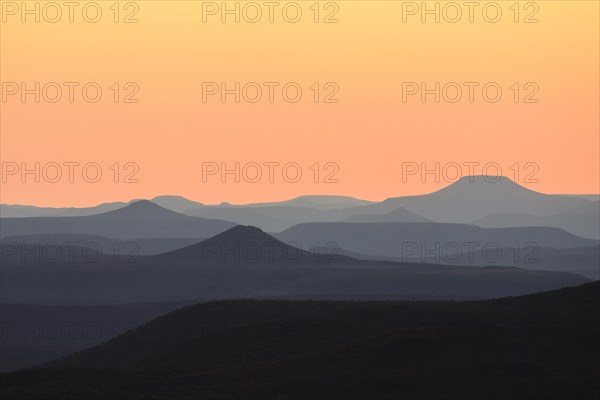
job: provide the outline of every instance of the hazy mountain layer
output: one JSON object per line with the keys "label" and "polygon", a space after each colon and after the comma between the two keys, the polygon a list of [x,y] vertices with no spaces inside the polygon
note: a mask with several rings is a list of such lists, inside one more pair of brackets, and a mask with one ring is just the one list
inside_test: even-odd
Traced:
{"label": "hazy mountain layer", "polygon": [[283,243],[256,228],[238,226],[203,242],[164,254],[150,257],[140,257],[139,262],[130,263],[108,258],[95,262],[82,262],[26,264],[21,263],[5,264],[0,270],[0,301],[5,302],[60,304],[109,304],[251,297],[377,298],[487,298],[530,293],[585,283],[587,279],[578,275],[562,272],[545,272],[496,267],[489,268],[367,261],[363,261],[330,252],[312,252],[299,249],[288,243]]}

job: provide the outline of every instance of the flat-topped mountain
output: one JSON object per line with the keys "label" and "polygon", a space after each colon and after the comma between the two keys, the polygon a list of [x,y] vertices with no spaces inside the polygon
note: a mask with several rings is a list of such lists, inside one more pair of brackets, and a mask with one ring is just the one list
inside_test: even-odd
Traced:
{"label": "flat-topped mountain", "polygon": [[185,212],[195,208],[203,206],[203,204],[195,201],[193,201],[181,196],[167,195],[153,197],[150,201],[154,203],[159,205],[164,208],[181,213],[185,213]]}
{"label": "flat-topped mountain", "polygon": [[382,213],[389,212],[399,207],[404,207],[412,212],[438,222],[463,222],[472,221],[490,214],[507,212],[512,213],[521,213],[540,216],[564,213],[571,209],[584,206],[592,201],[577,197],[544,194],[531,190],[519,185],[506,177],[476,176],[468,176],[462,178],[446,187],[433,193],[421,195],[390,198],[382,202],[357,208],[354,213]]}
{"label": "flat-topped mountain", "polygon": [[93,216],[95,218],[186,218],[185,215],[172,211],[160,206],[149,200],[139,200],[121,208]]}

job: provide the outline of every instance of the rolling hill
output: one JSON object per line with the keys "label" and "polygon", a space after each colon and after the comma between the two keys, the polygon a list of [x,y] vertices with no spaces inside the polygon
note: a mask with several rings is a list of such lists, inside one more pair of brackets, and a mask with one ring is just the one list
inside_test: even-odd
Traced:
{"label": "rolling hill", "polygon": [[230,301],[194,305],[177,310],[103,344],[48,364],[41,368],[0,375],[2,398],[95,398],[296,399],[319,398],[386,399],[408,398],[512,399],[531,398],[558,399],[595,399],[600,393],[599,337],[600,329],[600,283],[520,297],[474,302],[408,302]]}
{"label": "rolling hill", "polygon": [[188,304],[177,302],[175,303],[157,303],[102,306],[54,306],[30,304],[0,304],[0,323],[2,327],[2,340],[0,340],[0,372],[32,367],[105,342],[152,319]]}

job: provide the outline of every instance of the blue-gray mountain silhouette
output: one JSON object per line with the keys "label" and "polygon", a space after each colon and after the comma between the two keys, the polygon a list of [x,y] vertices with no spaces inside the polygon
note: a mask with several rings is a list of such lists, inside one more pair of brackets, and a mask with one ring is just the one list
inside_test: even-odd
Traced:
{"label": "blue-gray mountain silhouette", "polygon": [[354,215],[343,220],[342,222],[356,222],[360,223],[365,222],[407,222],[411,223],[418,222],[424,223],[433,221],[412,212],[403,207],[398,207],[398,208],[387,213],[377,214],[366,214]]}
{"label": "blue-gray mountain silhouette", "polygon": [[304,250],[292,244],[284,243],[256,227],[238,225],[199,243],[151,257],[153,262],[185,262],[199,264],[217,265],[222,264],[261,264],[285,266],[309,265],[322,263],[331,264],[337,263],[349,265],[358,264],[358,260],[324,250],[319,254]]}
{"label": "blue-gray mountain silhouette", "polygon": [[445,249],[464,248],[468,246],[477,249],[477,243],[480,249],[485,245],[504,248],[524,246],[529,243],[533,243],[539,247],[562,248],[596,246],[599,241],[579,237],[558,228],[542,227],[484,228],[473,225],[446,223],[307,223],[299,224],[276,235],[277,238],[285,242],[294,242],[304,249],[316,243],[334,242],[341,248],[369,256],[410,257],[416,246],[430,252],[438,250],[439,255]]}
{"label": "blue-gray mountain silhouette", "polygon": [[96,215],[76,217],[42,217],[20,218],[2,218],[2,236],[61,233],[73,233],[92,234],[122,239],[172,237],[177,238],[196,238],[209,237],[236,225],[231,222],[223,220],[215,220],[188,216],[165,209],[147,200],[141,200],[115,210]]}
{"label": "blue-gray mountain silhouette", "polygon": [[[530,293],[580,284],[589,280],[581,276],[565,272],[550,272],[498,267],[489,268],[372,261],[363,261],[340,255],[305,253],[306,257],[283,257],[284,252],[276,253],[276,258],[264,257],[257,263],[252,256],[228,257],[224,261],[218,256],[202,259],[202,246],[195,245],[161,255],[140,258],[139,262],[128,264],[111,262],[25,265],[19,264],[4,265],[0,270],[0,301],[16,303],[42,302],[48,304],[115,304],[137,302],[203,300],[248,297],[371,298],[486,298]],[[248,248],[248,244],[278,243],[276,239],[253,227],[241,227],[231,229],[202,243],[215,243],[240,244],[239,249]]]}
{"label": "blue-gray mountain silhouette", "polygon": [[[269,232],[282,231],[298,223],[311,222],[338,222],[360,215],[361,220],[372,214],[381,215],[377,219],[385,219],[384,214],[392,212],[400,207],[429,220],[439,222],[472,223],[493,214],[513,215],[518,214],[532,217],[525,219],[539,226],[550,226],[562,228],[574,234],[597,239],[600,234],[595,226],[600,224],[598,196],[551,195],[539,193],[525,188],[504,177],[473,176],[463,178],[439,191],[425,195],[396,197],[377,203],[341,196],[302,196],[287,201],[238,205],[225,204],[217,205],[205,205],[177,196],[157,196],[153,201],[166,208],[192,216],[232,221],[237,224],[258,226]],[[0,215],[7,217],[42,215],[86,215],[95,214],[123,206],[128,203],[109,203],[96,208],[74,209],[38,209],[34,207],[0,204]],[[511,226],[513,220],[521,226],[519,218],[507,218],[508,222],[498,224],[494,222],[487,226]],[[591,219],[582,218],[580,209],[588,209]],[[549,217],[539,221],[536,217]]]}

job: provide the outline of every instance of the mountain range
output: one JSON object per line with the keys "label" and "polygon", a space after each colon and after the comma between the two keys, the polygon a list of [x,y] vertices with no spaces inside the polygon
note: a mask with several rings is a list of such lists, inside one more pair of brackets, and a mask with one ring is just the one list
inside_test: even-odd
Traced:
{"label": "mountain range", "polygon": [[567,272],[534,271],[520,268],[464,266],[360,260],[339,254],[307,251],[283,242],[254,227],[237,226],[199,243],[159,255],[140,257],[134,263],[116,262],[108,256],[92,262],[77,260],[71,262],[39,263],[5,262],[0,269],[0,302],[5,303],[83,304],[108,304],[266,297],[357,298],[440,298],[444,299],[487,298],[523,294],[581,284],[590,280],[582,276]]}
{"label": "mountain range", "polygon": [[0,394],[4,398],[138,398],[301,399],[327,393],[333,398],[380,399],[411,398],[593,398],[598,396],[598,281],[600,277],[600,203],[595,196],[547,195],[528,190],[504,178],[494,180],[483,176],[465,178],[435,193],[372,202],[341,196],[303,196],[283,202],[206,205],[174,195],[81,208],[46,208],[0,205],[0,371],[36,367],[0,375]]}
{"label": "mountain range", "polygon": [[[302,196],[288,201],[239,205],[224,203],[217,205],[207,205],[177,196],[157,196],[150,201],[172,211],[190,216],[229,221],[236,224],[257,226],[268,232],[279,232],[300,223],[311,222],[425,222],[465,223],[488,227],[540,226],[557,227],[579,236],[600,240],[600,203],[598,196],[584,195],[559,195],[543,194],[523,187],[505,177],[473,176],[463,178],[445,188],[429,194],[390,198],[380,202],[371,202],[343,196]],[[131,205],[135,200],[128,202],[105,203],[96,207],[80,208],[39,208],[31,206],[12,205],[0,204],[0,214],[3,218],[87,216],[104,213]]]}

